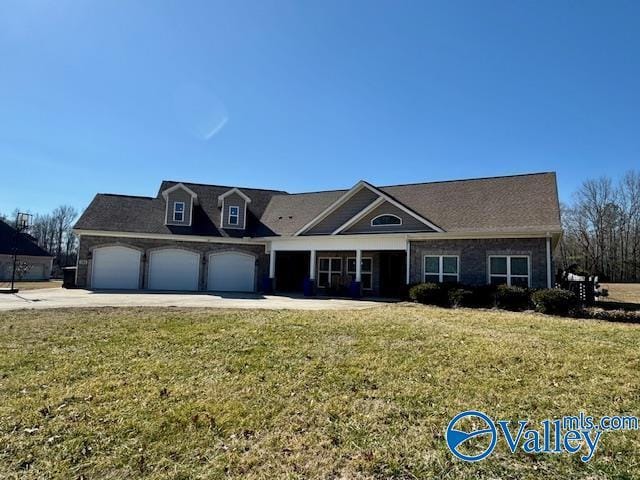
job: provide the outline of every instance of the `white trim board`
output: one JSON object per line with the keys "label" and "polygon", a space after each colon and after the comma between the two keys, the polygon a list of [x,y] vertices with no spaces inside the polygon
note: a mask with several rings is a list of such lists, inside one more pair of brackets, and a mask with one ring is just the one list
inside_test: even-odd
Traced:
{"label": "white trim board", "polygon": [[[397,201],[382,191],[362,180],[361,180],[348,191],[330,205],[318,215],[295,233],[294,236],[300,235],[324,219],[358,192],[364,188],[368,189],[390,203],[421,222],[437,232],[444,232],[444,230],[416,213],[401,203]],[[359,212],[357,215],[363,212]]]}
{"label": "white trim board", "polygon": [[332,235],[338,234],[351,226],[376,208],[384,203],[386,201],[381,197],[377,197],[379,198],[375,200],[369,205],[348,220],[332,233]]}
{"label": "white trim board", "polygon": [[212,243],[236,244],[259,245],[267,245],[268,241],[260,239],[221,237],[202,236],[190,235],[162,234],[143,233],[93,230],[88,230],[78,229],[73,232],[78,235],[109,237],[132,238],[170,240],[189,242]]}
{"label": "white trim board", "polygon": [[[389,227],[402,226],[403,224],[402,218],[392,213],[382,213],[371,219],[370,224],[371,227],[378,227],[382,228]],[[392,217],[396,218],[399,222],[398,223],[382,224],[375,225],[374,222],[381,217]]]}
{"label": "white trim board", "polygon": [[236,187],[234,187],[218,197],[218,207],[220,207],[223,203],[224,199],[228,196],[235,193],[245,200],[246,203],[251,203],[251,198],[249,197]]}
{"label": "white trim board", "polygon": [[162,195],[165,200],[167,200],[168,196],[168,194],[178,189],[182,189],[188,193],[192,198],[192,199],[196,199],[196,205],[197,203],[197,194],[187,187],[182,183],[178,183],[173,186],[162,191]]}

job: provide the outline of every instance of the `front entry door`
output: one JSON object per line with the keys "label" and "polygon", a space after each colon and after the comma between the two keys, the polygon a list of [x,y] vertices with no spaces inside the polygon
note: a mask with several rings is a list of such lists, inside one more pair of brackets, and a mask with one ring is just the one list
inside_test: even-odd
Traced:
{"label": "front entry door", "polygon": [[406,252],[381,252],[380,257],[380,295],[390,297],[399,297],[404,294],[406,287]]}

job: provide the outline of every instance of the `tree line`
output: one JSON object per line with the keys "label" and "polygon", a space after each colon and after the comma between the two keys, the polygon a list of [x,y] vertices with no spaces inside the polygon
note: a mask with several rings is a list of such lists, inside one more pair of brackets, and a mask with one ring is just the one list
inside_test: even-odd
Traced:
{"label": "tree line", "polygon": [[[73,225],[78,215],[78,213],[74,207],[66,205],[62,205],[54,209],[52,212],[43,214],[33,214],[31,225],[27,233],[33,237],[40,247],[52,254],[55,258],[54,265],[61,267],[75,265],[78,244],[76,236],[72,232]],[[0,218],[10,225],[15,227],[16,218],[19,211],[17,208],[12,214],[0,214]]]}
{"label": "tree line", "polygon": [[561,206],[561,211],[564,234],[557,253],[559,265],[565,269],[572,267],[577,271],[592,275],[598,275],[600,281],[621,282],[640,282],[640,172],[632,170],[628,172],[619,180],[614,182],[610,177],[586,180],[574,194],[570,204]]}

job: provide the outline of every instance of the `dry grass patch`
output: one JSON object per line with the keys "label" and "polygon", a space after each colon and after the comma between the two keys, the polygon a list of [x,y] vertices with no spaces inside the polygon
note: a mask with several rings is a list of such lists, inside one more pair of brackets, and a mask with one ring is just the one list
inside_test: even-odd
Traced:
{"label": "dry grass patch", "polygon": [[[15,281],[15,287],[22,291],[29,290],[45,289],[54,288],[61,288],[62,284],[62,280],[45,280],[41,281]],[[11,281],[0,281],[0,288],[5,288],[7,289],[11,287]]]}
{"label": "dry grass patch", "polygon": [[625,284],[623,283],[610,283],[606,284],[602,284],[602,287],[608,289],[609,293],[609,296],[604,298],[604,301],[611,301],[625,303],[633,303],[640,304],[640,284],[636,283]]}
{"label": "dry grass patch", "polygon": [[495,418],[529,418],[536,421],[585,411],[592,415],[637,414],[640,410],[639,359],[640,327],[493,311],[449,310],[417,306],[390,306],[371,310],[322,312],[147,309],[112,309],[0,312],[0,477],[49,478],[333,478],[530,478],[636,478],[640,448],[639,432],[604,433],[600,450],[588,465],[569,455],[543,456],[512,455],[501,444],[489,459],[474,465],[453,460],[442,436],[449,420],[462,409],[479,408]]}

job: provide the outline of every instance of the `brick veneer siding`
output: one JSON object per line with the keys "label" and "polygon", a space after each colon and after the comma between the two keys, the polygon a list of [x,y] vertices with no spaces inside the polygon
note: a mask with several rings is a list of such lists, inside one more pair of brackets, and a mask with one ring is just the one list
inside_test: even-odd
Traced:
{"label": "brick veneer siding", "polygon": [[529,255],[531,268],[531,288],[543,288],[547,287],[546,238],[529,238],[527,239],[487,239],[410,241],[410,283],[418,283],[423,281],[423,263],[425,255],[459,255],[459,275],[460,283],[471,285],[481,285],[487,283],[488,267],[488,255]]}
{"label": "brick veneer siding", "polygon": [[[76,283],[79,288],[90,288],[91,264],[90,252],[97,247],[119,245],[134,248],[145,254],[141,268],[142,286],[146,288],[148,281],[148,264],[149,252],[164,248],[182,248],[201,254],[200,265],[199,290],[206,290],[208,273],[208,257],[210,253],[225,251],[236,251],[248,253],[255,255],[257,260],[257,283],[256,287],[258,291],[262,289],[262,279],[268,274],[269,264],[269,257],[265,252],[265,245],[253,245],[212,243],[152,239],[142,239],[119,237],[110,237],[83,235],[80,240]],[[205,260],[204,265],[202,261],[203,256]]]}

